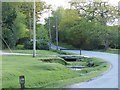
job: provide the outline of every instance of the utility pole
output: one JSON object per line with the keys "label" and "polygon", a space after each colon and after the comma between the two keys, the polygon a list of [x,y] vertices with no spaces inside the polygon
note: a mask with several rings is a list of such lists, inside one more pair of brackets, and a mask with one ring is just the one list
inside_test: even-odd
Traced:
{"label": "utility pole", "polygon": [[52,40],[51,35],[50,24],[50,16],[49,19],[49,31],[50,43],[50,47],[49,47],[51,50],[51,44]]}
{"label": "utility pole", "polygon": [[56,15],[56,48],[58,51],[58,17]]}
{"label": "utility pole", "polygon": [[32,36],[31,32],[32,33],[31,29],[32,31],[31,26],[31,13],[29,11],[29,27],[30,31],[29,29],[30,35],[30,40],[32,39],[31,35]]}
{"label": "utility pole", "polygon": [[34,29],[33,32],[33,57],[37,56],[36,55],[36,7],[35,0],[34,1],[34,9],[33,16],[34,14],[33,18],[34,16],[33,29]]}

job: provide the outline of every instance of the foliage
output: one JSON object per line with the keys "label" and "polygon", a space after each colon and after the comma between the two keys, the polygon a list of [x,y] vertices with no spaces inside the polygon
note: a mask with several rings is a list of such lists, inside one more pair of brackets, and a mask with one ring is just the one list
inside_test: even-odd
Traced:
{"label": "foliage", "polygon": [[[119,40],[118,39],[120,35],[118,34],[119,30],[119,26],[110,26],[112,22],[114,22],[116,18],[118,11],[117,13],[117,8],[101,1],[97,2],[92,2],[89,4],[85,2],[75,2],[74,0],[70,2],[71,4],[71,9],[65,9],[61,7],[60,7],[56,10],[52,12],[52,16],[47,19],[46,18],[46,22],[45,26],[43,25],[38,24],[36,25],[37,29],[37,33],[36,34],[38,42],[37,49],[38,47],[39,50],[41,45],[41,49],[46,48],[48,48],[48,42],[50,41],[49,36],[50,32],[48,32],[49,28],[48,29],[49,21],[50,19],[50,27],[52,39],[53,44],[55,42],[56,32],[56,22],[58,25],[59,37],[59,42],[69,44],[76,48],[89,49],[106,49],[110,47],[111,48],[120,48]],[[3,29],[2,36],[3,38],[10,47],[10,48],[14,48],[19,44],[25,44],[25,47],[30,48],[32,48],[32,44],[30,44],[33,36],[33,30],[32,32],[33,26],[33,3],[31,2],[25,2],[27,3],[21,2],[3,2],[2,9],[2,31]],[[36,2],[36,12],[37,21],[41,16],[41,14],[44,9],[51,9],[43,2]],[[3,43],[3,47],[7,47],[7,46],[4,41]],[[56,21],[56,17],[58,19],[57,22]],[[29,45],[31,46],[26,46]]]}
{"label": "foliage", "polygon": [[65,12],[63,17],[62,17],[60,22],[59,25],[59,39],[60,41],[64,41],[64,42],[68,41],[69,36],[70,38],[69,32],[70,34],[70,28],[71,28],[78,23],[76,22],[80,20],[80,18],[76,11],[74,10],[68,10],[70,9],[63,11]]}
{"label": "foliage", "polygon": [[[11,48],[15,48],[17,44],[24,44],[29,40],[31,40],[33,34],[32,33],[33,25],[32,21],[33,23],[33,2],[24,2],[26,3],[22,2],[3,2],[2,7],[2,17],[3,15],[2,19],[3,23],[2,21],[2,37],[8,45]],[[48,34],[47,29],[46,31],[42,25],[37,25],[37,29],[41,29],[42,30],[40,33],[40,30],[36,30],[39,32],[37,32],[37,36],[38,38],[36,39],[43,37],[44,39],[44,40],[48,41]],[[47,7],[44,2],[40,1],[41,2],[36,2],[36,12],[40,12],[46,8],[47,8]],[[36,13],[36,16],[38,22],[38,15],[41,15],[41,13]],[[7,46],[3,41],[3,47],[7,48]],[[27,40],[26,42],[24,41]],[[26,38],[28,39],[25,39]]]}
{"label": "foliage", "polygon": [[3,24],[2,25],[2,38],[3,36],[4,40],[6,40],[6,41],[10,47],[14,47],[15,46],[16,38],[15,34],[13,33],[15,33],[12,27],[13,27],[14,21],[16,19],[17,13],[15,10],[15,8],[13,8],[13,6],[9,3],[5,3],[5,1],[2,5],[2,17],[3,15],[2,20]]}
{"label": "foliage", "polygon": [[[36,49],[41,50],[48,50],[49,49],[48,42],[44,41],[37,41],[36,44]],[[24,48],[27,49],[33,49],[33,42],[31,41],[26,41],[26,43],[24,43]]]}
{"label": "foliage", "polygon": [[90,21],[94,20],[99,22],[104,25],[106,25],[108,23],[114,22],[114,19],[118,18],[116,17],[118,12],[117,13],[117,8],[114,6],[108,4],[110,3],[106,2],[105,2],[101,0],[86,1],[82,2],[84,1],[81,1],[77,2],[73,0],[70,1],[71,7],[72,8],[78,11],[79,15],[82,16],[86,17],[89,21]]}
{"label": "foliage", "polygon": [[45,26],[41,25],[37,25],[37,33],[36,31],[37,35],[37,39],[41,41],[45,41],[48,42],[49,40],[48,34],[48,30],[43,27]]}
{"label": "foliage", "polygon": [[18,39],[28,36],[26,35],[27,29],[25,23],[26,23],[25,19],[26,17],[23,13],[19,12],[17,12],[17,16],[14,22],[13,27],[14,35],[16,35],[16,39],[18,40]]}
{"label": "foliage", "polygon": [[[57,23],[58,23],[59,37],[59,42],[62,43],[66,43],[69,45],[71,45],[76,48],[87,49],[91,50],[92,49],[106,49],[110,47],[113,48],[119,48],[119,44],[118,39],[119,36],[118,31],[118,26],[112,25],[111,24],[115,19],[117,15],[117,8],[110,5],[105,5],[107,4],[106,2],[104,7],[98,6],[100,7],[94,7],[94,3],[96,3],[96,5],[104,5],[104,3],[100,1],[101,2],[92,2],[91,5],[87,3],[73,1],[72,3],[71,1],[72,7],[71,9],[66,9],[58,8],[55,12],[54,10],[53,16],[49,18],[51,20],[50,24],[51,24],[51,28],[50,28],[52,32],[52,40],[54,43],[55,35],[55,30],[52,26],[56,22],[55,20],[56,14],[58,18],[59,19]],[[48,25],[48,22],[45,24]],[[113,10],[113,12],[110,11]],[[83,7],[82,5],[83,3]]]}
{"label": "foliage", "polygon": [[19,45],[19,43],[16,47],[17,50],[23,50],[24,49],[24,45]]}

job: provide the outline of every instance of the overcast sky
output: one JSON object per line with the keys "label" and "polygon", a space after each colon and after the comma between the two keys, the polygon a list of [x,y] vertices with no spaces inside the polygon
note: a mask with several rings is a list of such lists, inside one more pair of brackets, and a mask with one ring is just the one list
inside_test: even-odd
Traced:
{"label": "overcast sky", "polygon": [[[60,6],[65,7],[63,8],[69,7],[69,6],[68,2],[72,0],[41,0],[43,1],[47,2],[45,3],[49,5],[50,4],[51,4],[53,9],[55,9]],[[112,5],[118,6],[118,3],[120,0],[101,0],[104,1],[110,2],[108,3]],[[48,13],[44,13],[42,16],[41,21],[40,19],[40,23],[44,23],[44,18],[48,17],[49,16]]]}

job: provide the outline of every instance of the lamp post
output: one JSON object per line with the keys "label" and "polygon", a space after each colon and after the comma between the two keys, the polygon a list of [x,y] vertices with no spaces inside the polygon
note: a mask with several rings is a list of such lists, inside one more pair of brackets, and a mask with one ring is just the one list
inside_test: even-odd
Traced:
{"label": "lamp post", "polygon": [[33,57],[37,56],[36,55],[36,7],[35,0],[34,1],[34,9],[33,16],[34,14],[33,18],[34,16],[33,29]]}

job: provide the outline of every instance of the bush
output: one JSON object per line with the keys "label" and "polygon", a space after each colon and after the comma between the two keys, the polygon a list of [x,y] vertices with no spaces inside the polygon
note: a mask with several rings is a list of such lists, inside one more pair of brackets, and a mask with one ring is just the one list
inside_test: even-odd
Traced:
{"label": "bush", "polygon": [[16,49],[20,50],[24,49],[24,45],[18,45],[17,44]]}
{"label": "bush", "polygon": [[44,41],[39,41],[41,42],[37,42],[37,49],[48,50],[49,48],[48,42]]}
{"label": "bush", "polygon": [[[47,42],[43,41],[37,41],[36,44],[36,49],[44,50],[48,50],[49,48],[49,46]],[[27,49],[33,49],[33,42],[32,41],[28,41],[24,44],[24,48]]]}
{"label": "bush", "polygon": [[31,39],[27,37],[22,37],[24,38],[20,38],[16,43],[16,45],[23,45],[27,42],[25,41],[29,41]]}
{"label": "bush", "polygon": [[105,46],[103,45],[99,45],[97,49],[105,49]]}
{"label": "bush", "polygon": [[24,48],[27,49],[33,49],[33,45],[31,41],[26,41],[26,43],[24,43]]}

